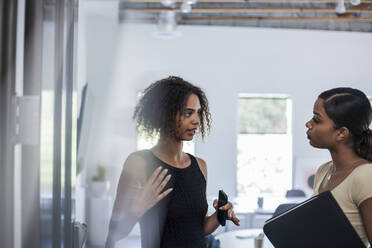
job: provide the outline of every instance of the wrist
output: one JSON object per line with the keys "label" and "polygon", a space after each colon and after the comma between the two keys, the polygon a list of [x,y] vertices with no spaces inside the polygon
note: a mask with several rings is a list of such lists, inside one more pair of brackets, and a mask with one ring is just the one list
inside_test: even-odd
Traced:
{"label": "wrist", "polygon": [[209,219],[215,224],[213,225],[217,224],[217,228],[220,224],[218,221],[217,215],[217,211],[216,211],[211,215],[210,214]]}
{"label": "wrist", "polygon": [[130,215],[137,219],[143,218],[141,217],[145,214],[144,213],[141,209],[137,207],[133,207],[130,212]]}

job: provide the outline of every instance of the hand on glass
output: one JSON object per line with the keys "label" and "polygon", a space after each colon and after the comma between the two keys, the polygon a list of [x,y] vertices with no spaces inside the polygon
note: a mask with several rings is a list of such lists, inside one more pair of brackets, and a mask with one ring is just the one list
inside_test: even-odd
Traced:
{"label": "hand on glass", "polygon": [[[230,202],[229,202],[225,205],[220,207],[219,209],[222,210],[227,210],[227,219],[232,221],[236,226],[240,226],[240,221],[236,216],[233,210],[233,204]],[[218,206],[218,201],[216,198],[213,203],[213,207],[217,210]]]}
{"label": "hand on glass", "polygon": [[162,167],[158,167],[153,173],[143,187],[140,187],[139,191],[133,202],[132,206],[132,210],[135,215],[140,219],[146,212],[160,201],[171,192],[174,188],[170,188],[165,191],[160,193],[164,188],[170,179],[171,175],[166,176],[168,170],[166,169],[162,170]]}

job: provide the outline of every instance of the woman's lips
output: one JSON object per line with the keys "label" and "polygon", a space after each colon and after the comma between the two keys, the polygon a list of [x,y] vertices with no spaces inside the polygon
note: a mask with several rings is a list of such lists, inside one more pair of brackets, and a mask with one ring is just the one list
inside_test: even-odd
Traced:
{"label": "woman's lips", "polygon": [[188,129],[187,132],[188,135],[195,135],[196,131],[196,129]]}

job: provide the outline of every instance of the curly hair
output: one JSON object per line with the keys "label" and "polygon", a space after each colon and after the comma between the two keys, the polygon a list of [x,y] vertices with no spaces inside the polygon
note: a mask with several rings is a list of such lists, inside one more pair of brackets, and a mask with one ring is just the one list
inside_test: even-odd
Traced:
{"label": "curly hair", "polygon": [[144,133],[146,136],[151,137],[157,135],[166,136],[173,135],[177,126],[176,119],[179,113],[182,115],[188,99],[191,94],[197,95],[199,99],[201,107],[200,114],[200,125],[199,129],[203,139],[208,131],[210,131],[211,121],[211,116],[209,109],[208,101],[205,94],[200,88],[195,86],[179,77],[173,76],[169,76],[169,77],[155,82],[145,89],[135,108],[133,118],[136,122],[137,130]]}

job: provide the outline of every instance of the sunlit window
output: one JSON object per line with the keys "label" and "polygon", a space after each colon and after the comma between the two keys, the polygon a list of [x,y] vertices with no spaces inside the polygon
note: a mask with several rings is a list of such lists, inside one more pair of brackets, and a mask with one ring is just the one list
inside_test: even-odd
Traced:
{"label": "sunlit window", "polygon": [[284,195],[286,191],[291,188],[292,182],[292,149],[291,126],[291,101],[287,96],[269,95],[256,95],[240,94],[238,110],[239,115],[238,140],[237,188],[238,196],[257,195],[267,193],[271,194]]}

